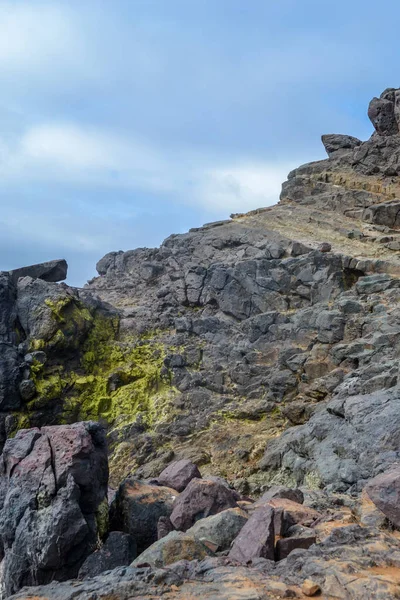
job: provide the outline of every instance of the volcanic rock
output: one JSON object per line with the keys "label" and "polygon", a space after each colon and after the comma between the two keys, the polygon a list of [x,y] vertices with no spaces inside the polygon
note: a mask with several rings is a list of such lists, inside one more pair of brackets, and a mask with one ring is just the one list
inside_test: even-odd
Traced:
{"label": "volcanic rock", "polygon": [[233,508],[237,506],[236,494],[223,485],[219,483],[212,481],[197,479],[193,479],[186,488],[175,501],[172,512],[170,516],[171,521],[175,528],[182,531],[186,531],[198,520],[218,513],[229,508]]}

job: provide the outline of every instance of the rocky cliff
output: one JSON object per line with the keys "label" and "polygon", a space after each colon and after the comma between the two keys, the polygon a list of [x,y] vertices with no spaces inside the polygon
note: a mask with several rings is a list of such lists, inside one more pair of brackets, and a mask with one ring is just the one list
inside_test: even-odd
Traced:
{"label": "rocky cliff", "polygon": [[[356,498],[372,478],[396,465],[400,457],[400,398],[398,358],[400,350],[400,108],[400,90],[389,89],[370,103],[368,114],[376,130],[366,143],[347,135],[322,135],[328,159],[301,166],[288,175],[278,204],[170,237],[158,248],[109,253],[96,264],[99,275],[80,290],[56,282],[65,278],[65,264],[60,261],[0,275],[0,444],[20,429],[92,420],[99,421],[108,431],[110,482],[115,489],[130,474],[143,481],[156,477],[171,461],[187,459],[198,465],[203,476],[226,476],[239,494],[258,496],[274,484],[307,489],[308,493],[347,494],[345,498]],[[392,590],[369,596],[345,587],[343,598],[392,597]],[[366,539],[363,531],[352,538],[359,551]],[[389,553],[395,538],[385,538],[382,557]],[[116,577],[122,590],[127,586],[124,573]],[[329,548],[315,551],[329,554]]]}

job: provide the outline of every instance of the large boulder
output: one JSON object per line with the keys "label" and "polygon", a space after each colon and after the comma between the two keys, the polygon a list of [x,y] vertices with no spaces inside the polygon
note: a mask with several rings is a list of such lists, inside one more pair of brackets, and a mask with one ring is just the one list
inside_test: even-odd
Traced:
{"label": "large boulder", "polygon": [[121,530],[132,535],[137,544],[139,554],[156,541],[158,537],[157,528],[160,517],[169,517],[172,512],[174,503],[179,495],[176,490],[166,487],[154,485],[132,478],[128,478],[119,486],[111,511],[111,528],[115,530]]}
{"label": "large boulder", "polygon": [[200,472],[197,466],[187,459],[182,459],[182,460],[171,462],[162,472],[158,478],[158,484],[175,489],[180,492],[182,492],[193,478],[201,478]]}
{"label": "large boulder", "polygon": [[9,272],[12,279],[15,283],[20,278],[28,276],[37,279],[41,279],[50,282],[57,282],[65,280],[67,276],[68,267],[67,262],[63,259],[60,259],[32,265],[16,269]]}
{"label": "large boulder", "polygon": [[79,579],[96,576],[105,571],[108,571],[120,566],[129,565],[136,556],[136,544],[131,535],[116,531],[109,534],[105,543],[100,549],[88,556],[79,571]]}
{"label": "large boulder", "polygon": [[248,520],[248,516],[246,512],[239,508],[232,508],[223,511],[215,515],[197,521],[191,528],[187,530],[187,533],[204,542],[209,542],[215,546],[218,551],[228,550],[232,543]]}
{"label": "large boulder", "polygon": [[4,555],[3,568],[3,586],[6,595],[12,594],[24,586],[48,583],[54,579],[63,580],[77,576],[80,567],[85,559],[94,549],[100,536],[105,533],[107,525],[107,493],[108,473],[107,450],[104,430],[98,423],[82,422],[73,425],[45,427],[19,431],[15,437],[7,440],[0,463],[1,472],[0,485],[0,544]]}
{"label": "large boulder", "polygon": [[390,522],[398,528],[400,528],[400,467],[395,467],[386,472],[381,474],[370,480],[365,488],[365,492],[377,507],[388,518]]}
{"label": "large boulder", "polygon": [[225,486],[217,482],[207,480],[193,479],[176,500],[170,517],[171,521],[175,528],[182,531],[186,531],[198,520],[218,513],[226,509],[237,507],[236,494]]}
{"label": "large boulder", "polygon": [[232,560],[245,564],[257,558],[262,558],[274,560],[274,544],[275,540],[274,523],[274,511],[272,507],[266,505],[257,509],[246,523],[233,543],[229,556]]}
{"label": "large boulder", "polygon": [[339,155],[344,152],[351,150],[362,144],[362,141],[352,136],[339,134],[326,134],[321,136],[322,142],[329,157],[335,157]]}
{"label": "large boulder", "polygon": [[186,560],[190,561],[197,560],[201,560],[214,554],[207,547],[193,536],[180,532],[174,531],[156,542],[135,559],[131,566],[140,566],[163,567],[181,560]]}

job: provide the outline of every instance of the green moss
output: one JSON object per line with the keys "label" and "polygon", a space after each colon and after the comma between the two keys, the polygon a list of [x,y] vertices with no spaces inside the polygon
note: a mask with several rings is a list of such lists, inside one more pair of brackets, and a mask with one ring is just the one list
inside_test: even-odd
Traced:
{"label": "green moss", "polygon": [[108,501],[105,497],[98,507],[95,515],[97,526],[97,534],[99,539],[101,540],[105,537],[108,532],[109,526],[109,510]]}

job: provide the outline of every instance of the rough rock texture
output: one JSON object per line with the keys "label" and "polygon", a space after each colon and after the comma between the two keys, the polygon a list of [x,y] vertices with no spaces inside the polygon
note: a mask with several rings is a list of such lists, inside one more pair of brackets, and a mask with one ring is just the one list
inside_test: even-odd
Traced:
{"label": "rough rock texture", "polygon": [[248,520],[248,514],[239,508],[233,508],[222,511],[216,515],[207,517],[196,522],[191,528],[187,530],[188,534],[193,536],[201,541],[203,540],[211,543],[216,546],[218,551],[228,550],[232,543]]}
{"label": "rough rock texture", "polygon": [[28,276],[34,278],[38,278],[50,282],[57,282],[65,280],[67,276],[68,267],[67,262],[63,259],[58,260],[54,260],[13,270],[9,272],[12,280],[15,284],[19,279]]}
{"label": "rough rock texture", "polygon": [[6,594],[11,594],[25,585],[48,583],[54,579],[63,580],[77,575],[80,567],[88,554],[92,552],[100,536],[105,533],[107,525],[107,505],[106,500],[108,476],[107,450],[104,430],[96,423],[88,422],[67,426],[45,427],[41,429],[22,430],[12,439],[7,440],[1,459],[1,480],[0,544],[4,555],[3,572],[3,586]]}
{"label": "rough rock texture", "polygon": [[194,560],[200,560],[213,554],[207,547],[207,546],[193,536],[182,532],[173,531],[166,536],[156,542],[149,547],[133,561],[132,566],[141,566],[162,567],[183,560],[193,561]]}
{"label": "rough rock texture", "polygon": [[193,479],[186,488],[175,501],[170,519],[174,527],[178,530],[185,531],[191,527],[197,520],[219,513],[225,509],[232,508],[237,506],[237,499],[235,494],[222,484],[212,481],[207,480]]}
{"label": "rough rock texture", "polygon": [[159,484],[172,488],[180,492],[182,492],[193,478],[201,478],[200,472],[197,466],[187,459],[181,459],[183,460],[173,462],[164,469],[157,479]]}
{"label": "rough rock texture", "polygon": [[398,528],[400,528],[400,467],[390,469],[389,471],[381,474],[369,481],[365,489],[367,495],[381,512],[388,518],[390,522]]}
{"label": "rough rock texture", "polygon": [[[110,452],[111,485],[115,488],[128,476],[151,481],[174,461],[186,460],[198,465],[204,478],[220,475],[234,484],[236,498],[251,516],[254,506],[240,497],[258,498],[273,486],[304,490],[304,505],[324,514],[331,493],[350,513],[339,522],[332,507],[331,521],[342,534],[332,532],[329,544],[322,536],[329,524],[311,519],[318,543],[309,550],[295,550],[274,568],[275,580],[261,575],[261,569],[239,571],[250,598],[290,593],[294,585],[298,594],[306,577],[321,586],[323,594],[347,598],[394,598],[399,584],[396,559],[389,562],[394,536],[375,527],[387,527],[387,517],[364,498],[356,510],[352,504],[371,478],[381,475],[399,462],[400,390],[398,359],[400,351],[400,90],[389,88],[371,102],[368,112],[375,131],[367,142],[345,135],[330,134],[322,137],[329,158],[295,168],[284,183],[279,204],[171,236],[158,248],[111,252],[98,262],[98,276],[82,290],[25,276],[16,283],[7,272],[0,275],[0,444],[22,427],[100,419],[107,427]],[[191,567],[199,585],[178,579],[179,591],[168,588],[167,594],[207,597],[217,585],[228,598],[238,598],[230,566],[215,563],[200,574]],[[134,573],[130,584],[119,575],[104,582],[104,589],[123,586],[138,597],[144,589]],[[276,505],[274,521],[278,532],[292,537],[283,507]],[[384,501],[391,504],[383,487]]]}
{"label": "rough rock texture", "polygon": [[157,529],[160,517],[170,517],[173,510],[174,503],[179,495],[177,491],[167,487],[152,485],[130,478],[121,483],[115,499],[111,509],[111,528],[129,533],[136,541],[139,554],[158,539]]}
{"label": "rough rock texture", "polygon": [[252,561],[257,558],[264,558],[270,560],[274,560],[274,543],[275,539],[274,522],[274,510],[270,506],[258,507],[244,526],[234,541],[228,557],[235,561],[245,564]]}
{"label": "rough rock texture", "polygon": [[105,571],[108,571],[120,566],[129,565],[136,557],[136,542],[130,535],[121,532],[113,531],[108,536],[104,544],[97,550],[88,556],[79,571],[79,578],[82,579],[96,576]]}

